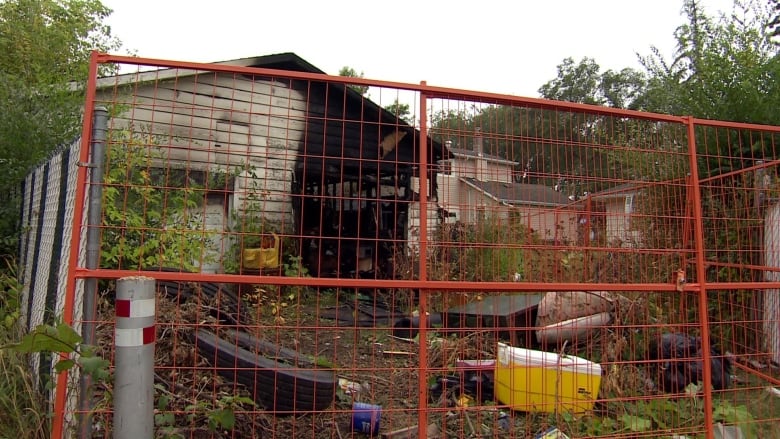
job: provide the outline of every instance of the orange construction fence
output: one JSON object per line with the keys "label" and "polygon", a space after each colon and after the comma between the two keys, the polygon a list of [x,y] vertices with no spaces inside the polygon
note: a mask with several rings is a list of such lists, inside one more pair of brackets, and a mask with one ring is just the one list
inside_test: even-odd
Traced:
{"label": "orange construction fence", "polygon": [[[371,434],[387,438],[680,437],[776,437],[780,413],[780,178],[780,127],[747,125],[453,89],[327,75],[292,53],[213,64],[201,64],[95,54],[88,84],[67,279],[61,319],[79,329],[113,365],[116,279],[140,275],[156,279],[154,430],[158,437],[345,438]],[[78,385],[72,369],[56,376],[54,437],[78,430],[94,437],[112,436],[112,379]],[[118,67],[117,76],[96,77],[102,66]],[[96,256],[91,264],[79,256],[86,252]]]}

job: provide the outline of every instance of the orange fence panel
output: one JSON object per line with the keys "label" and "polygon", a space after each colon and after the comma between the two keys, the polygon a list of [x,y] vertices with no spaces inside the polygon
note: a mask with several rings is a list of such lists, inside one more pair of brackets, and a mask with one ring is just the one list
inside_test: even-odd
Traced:
{"label": "orange fence panel", "polygon": [[[292,53],[216,65],[97,55],[95,65],[109,63],[131,73],[91,80],[87,116],[98,105],[109,110],[101,188],[98,267],[86,268],[72,257],[65,322],[94,322],[100,354],[113,359],[115,279],[140,274],[157,279],[155,430],[161,434],[201,437],[344,438],[369,432],[390,437],[561,437],[712,437],[716,429],[740,429],[746,437],[772,437],[780,415],[780,338],[777,176],[779,128],[732,124],[419,85],[327,76]],[[96,438],[112,433],[111,380],[95,384],[90,428]],[[66,402],[77,396],[62,373],[57,391],[54,431],[64,434],[69,420],[86,412]],[[99,279],[95,309],[73,315],[76,279]],[[73,228],[74,252],[86,244],[80,227]],[[78,188],[82,205],[92,182]],[[91,120],[81,143],[90,147]]]}

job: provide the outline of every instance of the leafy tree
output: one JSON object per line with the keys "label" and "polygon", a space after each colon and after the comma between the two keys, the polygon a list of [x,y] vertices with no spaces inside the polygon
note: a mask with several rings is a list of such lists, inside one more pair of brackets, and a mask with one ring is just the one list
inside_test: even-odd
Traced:
{"label": "leafy tree", "polygon": [[671,62],[667,61],[657,48],[653,47],[651,55],[639,58],[650,78],[645,96],[644,109],[675,114],[687,114],[704,118],[767,124],[779,124],[780,114],[776,110],[780,101],[780,59],[777,47],[771,43],[771,36],[767,30],[770,18],[766,10],[751,3],[745,6],[736,1],[737,11],[729,16],[722,16],[717,20],[706,14],[697,0],[685,0],[683,10],[688,20],[675,31],[677,46]]}
{"label": "leafy tree", "polygon": [[396,97],[394,102],[384,107],[385,110],[390,112],[396,115],[400,119],[408,123],[412,123],[411,116],[410,105],[406,103],[400,103]]}
{"label": "leafy tree", "polygon": [[645,85],[644,75],[639,71],[629,68],[625,68],[618,72],[611,70],[601,73],[600,67],[593,58],[584,57],[578,64],[570,57],[563,60],[562,64],[557,66],[558,76],[540,87],[539,92],[541,96],[548,99],[596,105],[606,105],[619,108],[631,108],[641,95]]}
{"label": "leafy tree", "polygon": [[0,178],[0,254],[14,254],[19,197],[17,191],[21,181],[32,166],[38,163],[57,147],[72,142],[80,132],[83,101],[83,87],[77,86],[87,80],[90,50],[110,51],[120,48],[120,43],[103,22],[111,11],[98,0],[5,0],[0,3],[0,115],[0,160],[4,171]]}
{"label": "leafy tree", "polygon": [[558,77],[542,86],[538,91],[542,97],[549,99],[565,101],[588,104],[600,105],[604,103],[602,98],[599,94],[599,66],[592,58],[584,58],[577,65],[570,56],[569,58],[564,59],[563,63],[558,66]]}
{"label": "leafy tree", "polygon": [[[412,123],[411,116],[410,105],[405,103],[400,103],[397,98],[393,103],[385,106],[384,109],[396,115],[400,119],[408,123]],[[339,70],[339,76],[359,78],[364,78],[364,72],[361,70],[359,74],[353,67],[345,66]],[[369,86],[350,85],[350,87],[367,98],[369,97],[368,90],[369,90]]]}
{"label": "leafy tree", "polygon": [[[364,74],[362,70],[359,74],[353,67],[345,66],[340,69],[338,74],[339,76],[357,78],[364,78]],[[350,87],[355,90],[362,95],[368,97],[368,86],[354,85],[350,85]]]}

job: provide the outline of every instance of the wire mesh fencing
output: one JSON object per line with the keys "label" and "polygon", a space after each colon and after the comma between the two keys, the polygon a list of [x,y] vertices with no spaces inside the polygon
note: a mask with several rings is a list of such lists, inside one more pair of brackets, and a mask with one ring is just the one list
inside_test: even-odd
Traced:
{"label": "wire mesh fencing", "polygon": [[[365,433],[387,437],[574,437],[692,437],[740,431],[747,437],[772,437],[780,413],[778,357],[777,160],[778,128],[734,124],[383,81],[327,76],[294,54],[283,54],[219,64],[199,64],[97,55],[94,63],[113,63],[129,73],[89,81],[87,115],[97,106],[109,109],[101,181],[83,179],[76,198],[98,187],[100,221],[72,231],[76,248],[88,247],[84,228],[97,232],[95,268],[70,260],[67,297],[76,302],[75,279],[96,279],[93,309],[62,317],[67,323],[93,323],[101,357],[114,361],[115,279],[142,274],[156,279],[155,432],[186,437],[356,437]],[[75,394],[65,372],[59,376],[55,422],[63,433],[70,428],[64,419],[91,417],[88,430],[95,438],[112,435],[111,379],[93,384],[93,394],[75,409],[64,401]],[[83,163],[95,140],[84,138]]]}

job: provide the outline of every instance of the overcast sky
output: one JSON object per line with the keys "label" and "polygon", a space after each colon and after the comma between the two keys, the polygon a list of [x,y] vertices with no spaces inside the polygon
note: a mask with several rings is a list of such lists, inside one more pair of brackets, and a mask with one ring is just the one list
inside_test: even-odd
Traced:
{"label": "overcast sky", "polygon": [[[566,57],[593,57],[604,70],[638,66],[636,53],[648,54],[653,44],[669,57],[674,47],[673,30],[684,21],[681,11],[682,0],[537,0],[485,0],[466,2],[454,0],[319,0],[254,1],[248,0],[193,1],[163,0],[102,0],[114,11],[109,20],[113,33],[123,41],[125,49],[143,57],[202,62],[212,62],[292,51],[329,74],[337,74],[341,66],[351,66],[369,78],[417,84],[422,80],[432,85],[536,97],[540,86],[556,76],[556,67]],[[705,10],[712,15],[732,11],[732,0],[702,0]]]}

